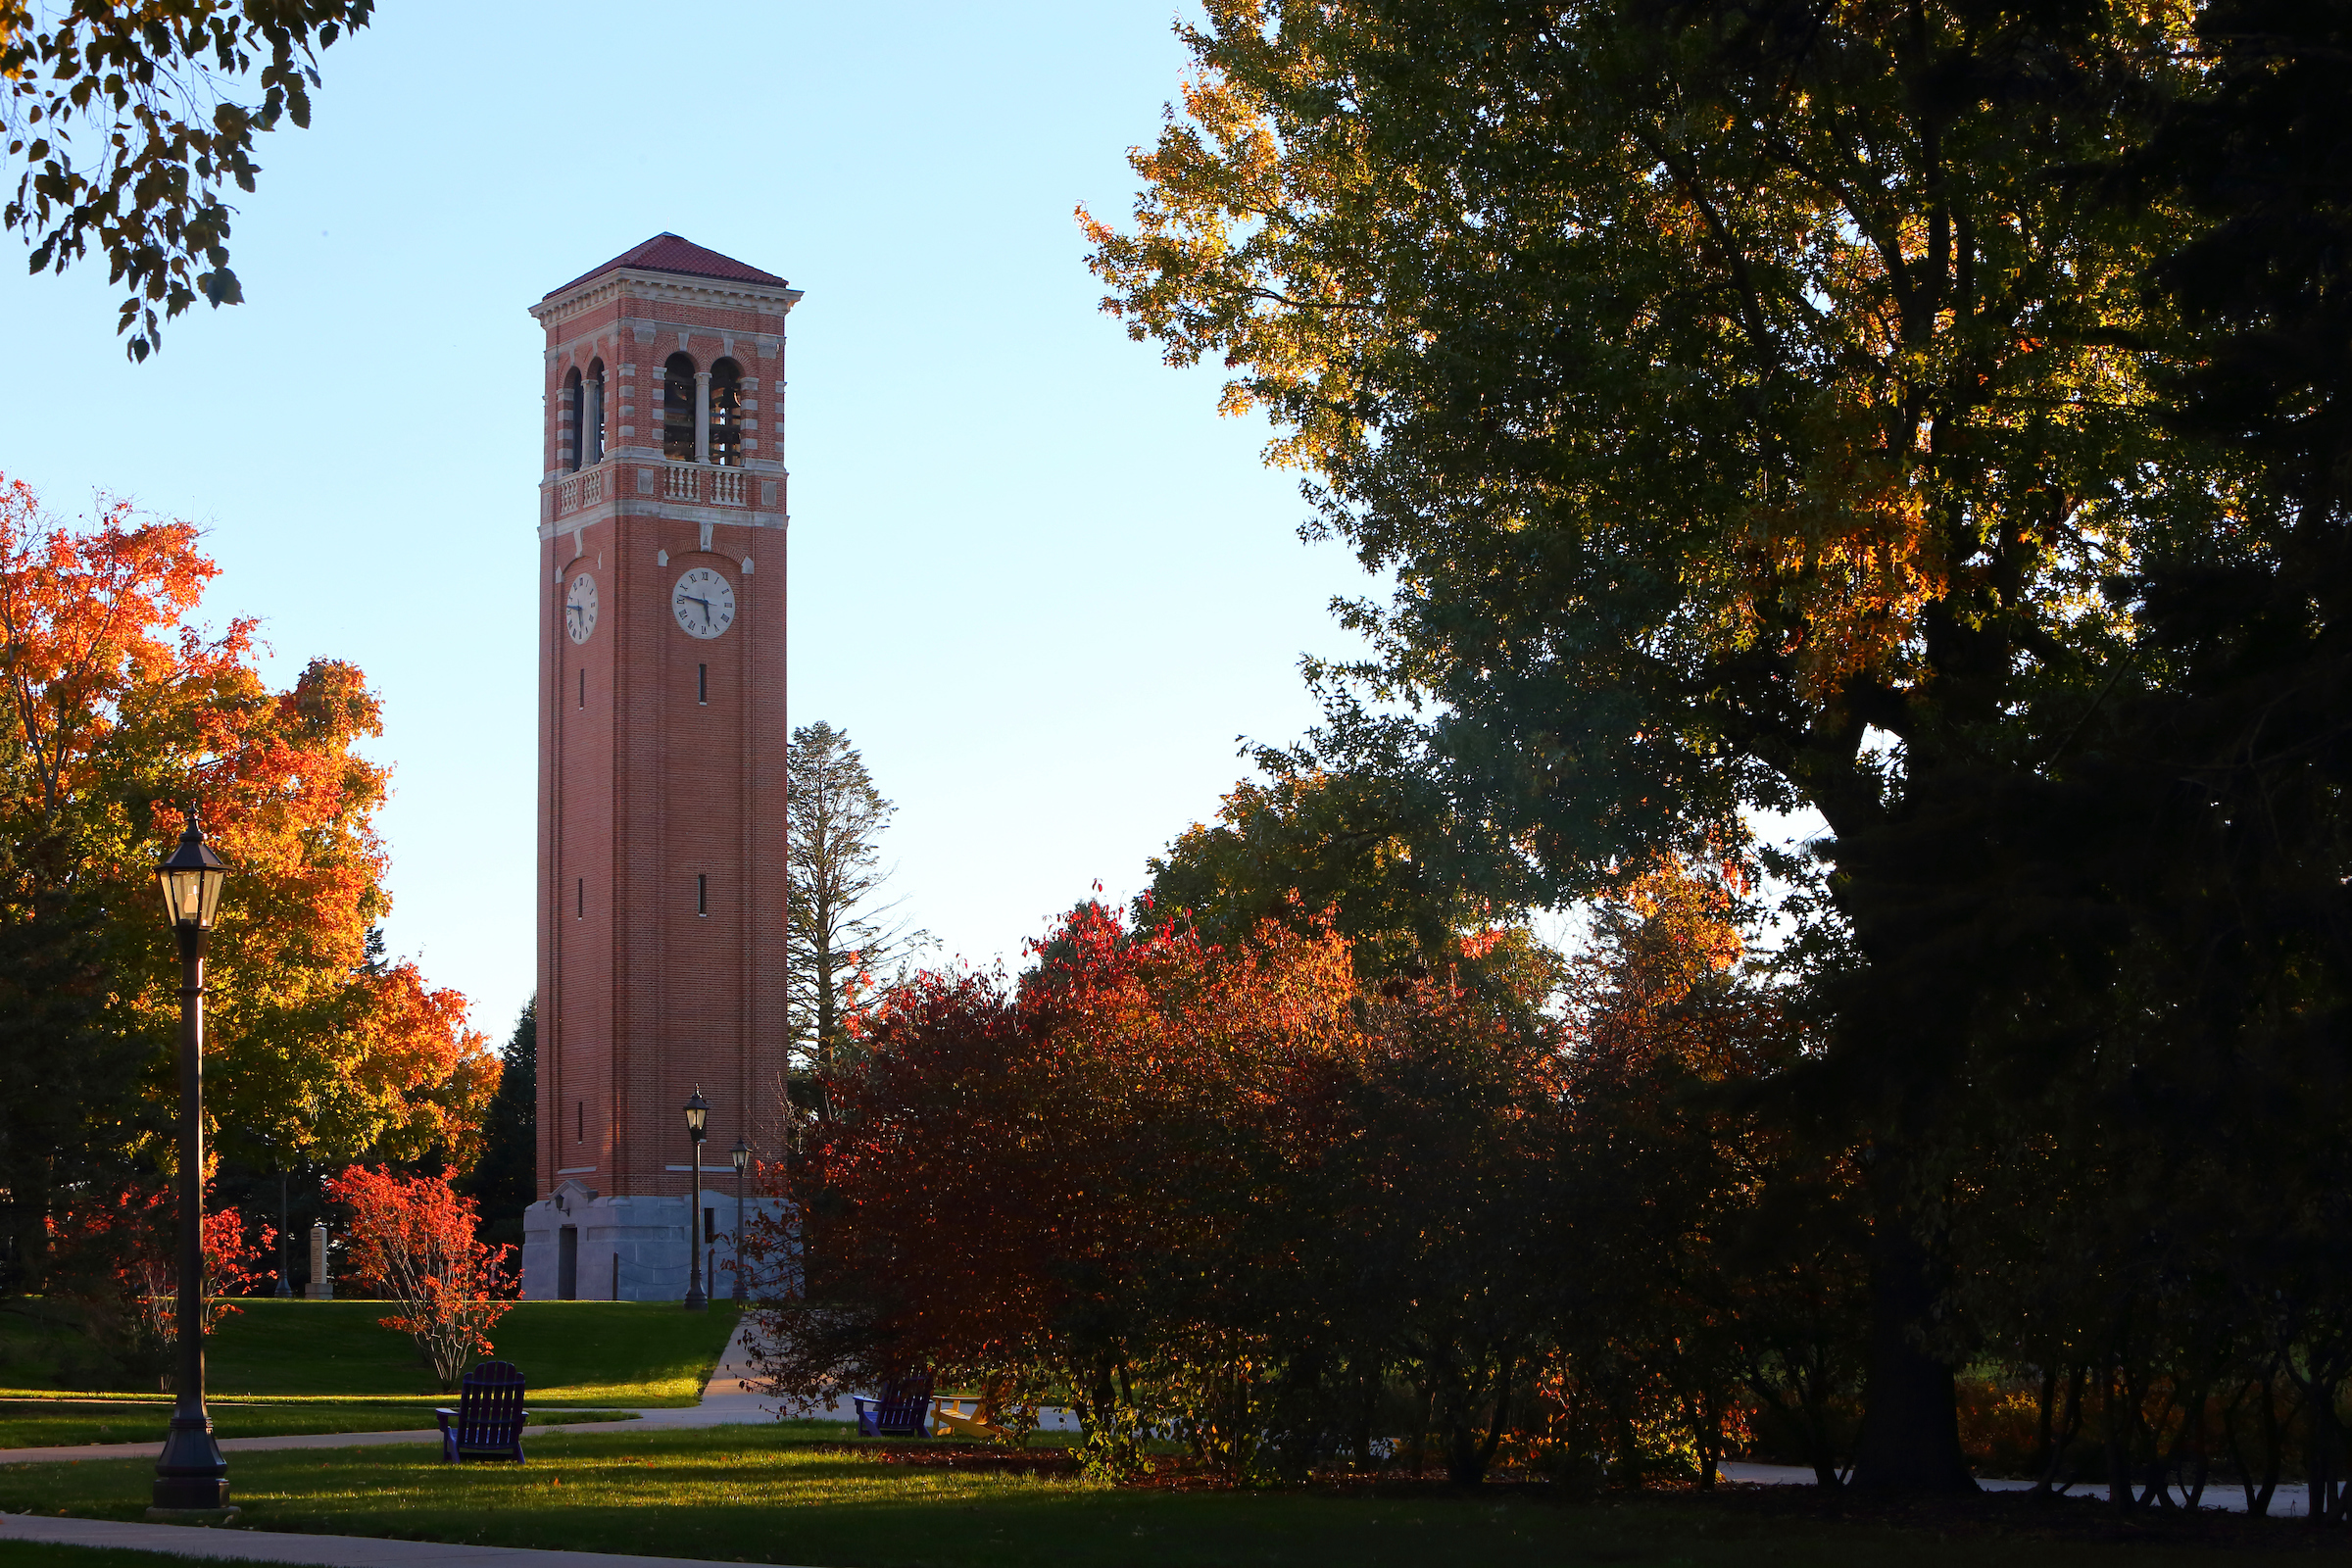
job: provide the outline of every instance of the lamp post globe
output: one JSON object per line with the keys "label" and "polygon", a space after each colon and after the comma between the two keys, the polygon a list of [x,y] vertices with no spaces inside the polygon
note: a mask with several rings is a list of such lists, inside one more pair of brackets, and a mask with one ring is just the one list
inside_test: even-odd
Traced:
{"label": "lamp post globe", "polygon": [[701,1094],[699,1084],[684,1108],[688,1132],[693,1148],[693,1184],[687,1207],[688,1237],[690,1248],[690,1284],[684,1306],[689,1311],[708,1310],[708,1298],[704,1286],[704,1247],[701,1210],[702,1147],[707,1134],[710,1105]]}
{"label": "lamp post globe", "polygon": [[745,1196],[744,1181],[752,1153],[751,1146],[740,1135],[729,1153],[736,1173],[737,1204],[734,1220],[733,1250],[735,1267],[731,1300],[741,1304],[748,1299],[741,1243],[745,1220]]}
{"label": "lamp post globe", "polygon": [[176,849],[156,868],[168,922],[175,937],[182,963],[178,1063],[180,1096],[177,1161],[176,1369],[173,1410],[151,1493],[154,1507],[167,1510],[218,1510],[227,1506],[226,1465],[214,1437],[204,1399],[202,1214],[204,1155],[201,1087],[205,940],[214,923],[228,868],[205,844],[192,804]]}

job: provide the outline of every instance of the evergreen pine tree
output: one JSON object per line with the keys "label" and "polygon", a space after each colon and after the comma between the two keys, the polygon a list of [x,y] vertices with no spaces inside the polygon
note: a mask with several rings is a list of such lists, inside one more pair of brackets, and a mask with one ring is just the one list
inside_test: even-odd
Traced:
{"label": "evergreen pine tree", "polygon": [[534,999],[526,1003],[503,1054],[503,1075],[485,1119],[483,1151],[466,1187],[478,1203],[483,1241],[520,1246],[523,1209],[536,1199],[536,1039]]}

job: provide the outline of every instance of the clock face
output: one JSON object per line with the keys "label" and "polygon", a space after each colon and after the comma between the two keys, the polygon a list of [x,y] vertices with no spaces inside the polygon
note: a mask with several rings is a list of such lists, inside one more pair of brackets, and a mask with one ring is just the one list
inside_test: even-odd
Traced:
{"label": "clock face", "polygon": [[678,580],[672,594],[672,612],[680,627],[690,635],[703,639],[716,638],[727,630],[735,615],[735,598],[731,585],[712,568],[697,566],[686,570]]}
{"label": "clock face", "polygon": [[590,574],[583,572],[576,576],[568,586],[564,603],[566,629],[574,644],[584,644],[592,633],[598,615],[598,595],[595,580]]}

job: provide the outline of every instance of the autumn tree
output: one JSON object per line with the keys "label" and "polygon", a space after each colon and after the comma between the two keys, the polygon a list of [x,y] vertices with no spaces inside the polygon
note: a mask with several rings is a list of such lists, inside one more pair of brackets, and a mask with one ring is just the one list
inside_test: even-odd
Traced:
{"label": "autumn tree", "polygon": [[373,0],[149,0],[134,8],[94,0],[0,0],[0,130],[18,180],[0,220],[31,245],[30,270],[63,270],[97,246],[114,283],[126,287],[118,322],[131,360],[143,360],[160,342],[160,322],[178,316],[200,297],[215,307],[241,302],[241,285],[228,264],[229,185],[251,194],[261,166],[254,159],[257,137],[286,122],[308,127],[318,52],[372,20]]}
{"label": "autumn tree", "polygon": [[372,828],[386,774],[355,750],[381,729],[377,702],[356,667],[315,660],[284,692],[270,691],[255,668],[250,622],[209,633],[193,617],[214,567],[187,524],[139,517],[122,504],[80,528],[43,516],[29,488],[0,487],[0,944],[28,960],[0,977],[0,1024],[21,1046],[0,1066],[18,1092],[0,1101],[0,1157],[9,1169],[20,1258],[38,1266],[46,1219],[70,1185],[121,1186],[171,1161],[177,966],[153,905],[153,866],[190,800],[201,802],[208,837],[238,872],[212,938],[207,1103],[222,1157],[236,1162],[437,1155],[456,1168],[470,1164],[480,1106],[496,1087],[496,1066],[455,992],[431,987],[414,962],[390,959],[370,937],[387,908],[384,851]]}
{"label": "autumn tree", "polygon": [[896,918],[897,904],[878,899],[890,870],[880,860],[880,838],[896,809],[878,791],[848,733],[820,720],[795,729],[786,759],[788,809],[787,957],[788,1004],[794,1053],[822,1079],[851,1041],[849,1021],[875,984],[874,977],[921,948],[927,939]]}
{"label": "autumn tree", "polygon": [[1565,1376],[1593,1407],[1612,1455],[1611,1478],[1628,1485],[1689,1450],[1703,1486],[1743,1427],[1807,1460],[1823,1487],[1838,1486],[1863,1349],[1862,1229],[1856,1209],[1856,1152],[1777,1102],[1817,1045],[1775,959],[1754,952],[1747,937],[1756,912],[1740,867],[1655,862],[1593,909],[1589,941],[1571,959],[1565,1006],[1572,1053],[1566,1075],[1575,1109],[1561,1183],[1581,1274],[1561,1330]]}
{"label": "autumn tree", "polygon": [[[1420,705],[1394,755],[1444,790],[1456,819],[1492,825],[1558,899],[1588,895],[1664,851],[1708,855],[1744,841],[1743,811],[1813,808],[1831,826],[1821,930],[1851,957],[1821,972],[1835,1027],[1815,1093],[1869,1150],[1871,1324],[1859,1484],[1965,1489],[1948,1349],[1927,1341],[1950,1270],[1933,1204],[1947,1117],[1988,1083],[2003,1054],[2080,1052],[2093,1036],[2005,1026],[2061,1015],[2019,999],[2083,972],[2120,892],[2084,871],[2076,836],[2118,815],[2089,779],[2108,705],[2162,674],[2138,653],[2165,601],[2142,592],[2141,564],[2185,552],[2219,564],[2260,561],[2269,505],[2261,464],[2168,415],[2163,370],[2187,319],[2151,270],[2206,221],[2186,194],[2153,185],[2132,202],[2105,200],[2090,173],[2205,92],[2186,8],[1583,8],[1394,0],[1217,0],[1185,35],[1198,73],[1157,144],[1134,157],[1146,187],[1128,231],[1089,220],[1109,308],[1182,365],[1210,354],[1233,368],[1226,407],[1266,411],[1282,428],[1272,455],[1309,471],[1319,524],[1398,582],[1394,602],[1348,612],[1374,642],[1374,686]],[[1363,754],[1343,724],[1325,739],[1333,766]]]}
{"label": "autumn tree", "polygon": [[[1209,1269],[1209,1233],[1239,1206],[1206,1199],[1247,1189],[1228,1152],[1250,1142],[1286,1056],[1332,1048],[1348,1030],[1349,978],[1344,946],[1280,939],[1264,956],[1218,965],[1196,940],[1171,930],[1130,933],[1110,910],[1088,905],[1040,948],[1040,962],[1013,991],[998,975],[918,973],[884,993],[868,1021],[863,1047],[827,1084],[836,1113],[816,1137],[799,1177],[809,1228],[808,1298],[780,1308],[767,1341],[776,1387],[797,1399],[923,1359],[1039,1392],[1057,1390],[1082,1412],[1093,1462],[1117,1475],[1135,1464],[1146,1411],[1164,1413],[1172,1350],[1169,1266]],[[919,1269],[891,1263],[921,1254]]]}
{"label": "autumn tree", "polygon": [[1207,1464],[1238,1478],[1298,1472],[1347,1448],[1366,1463],[1390,1377],[1420,1383],[1457,1479],[1478,1480],[1552,1330],[1547,1235],[1559,1104],[1557,1027],[1473,967],[1362,991],[1345,939],[1267,920],[1246,942],[1214,947],[1175,922],[1135,928],[1092,902],[1059,923],[1012,989],[995,976],[918,974],[887,991],[868,1019],[863,1048],[831,1084],[836,1108],[799,1173],[809,1238],[808,1294],[766,1308],[763,1356],[777,1392],[807,1402],[919,1361],[1016,1396],[1069,1402],[1081,1413],[1088,1468],[1114,1479],[1136,1473],[1149,1431],[1174,1432]]}

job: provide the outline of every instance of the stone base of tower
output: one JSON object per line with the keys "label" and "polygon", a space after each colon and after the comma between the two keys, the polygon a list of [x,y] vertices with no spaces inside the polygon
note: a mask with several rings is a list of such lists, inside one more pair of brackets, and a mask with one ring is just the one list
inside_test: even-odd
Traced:
{"label": "stone base of tower", "polygon": [[[714,1231],[716,1238],[704,1244],[707,1294],[721,1302],[732,1298],[735,1279],[736,1201],[732,1192],[707,1186],[702,1193],[703,1225],[699,1226],[683,1193],[669,1197],[609,1198],[568,1179],[550,1197],[525,1208],[521,1297],[527,1299],[582,1299],[673,1302],[685,1299],[696,1263],[690,1236]],[[746,1290],[756,1299],[798,1286],[798,1267],[780,1259],[751,1261]],[[782,1213],[785,1205],[775,1199],[747,1199],[747,1215],[755,1224]]]}

